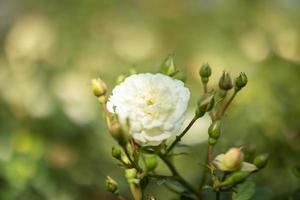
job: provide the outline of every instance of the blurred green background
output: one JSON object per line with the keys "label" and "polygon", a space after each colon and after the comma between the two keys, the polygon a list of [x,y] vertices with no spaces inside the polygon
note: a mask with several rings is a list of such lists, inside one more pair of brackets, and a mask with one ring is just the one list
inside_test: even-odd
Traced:
{"label": "blurred green background", "polygon": [[[139,72],[157,71],[160,63],[167,54],[174,53],[177,66],[188,74],[187,86],[191,89],[192,95],[188,117],[192,117],[196,100],[202,93],[200,82],[197,72],[202,63],[209,62],[214,71],[211,85],[216,84],[223,69],[229,70],[233,77],[241,71],[247,72],[249,84],[239,95],[228,113],[223,137],[216,148],[218,152],[225,152],[229,147],[242,145],[246,153],[246,158],[251,160],[255,153],[269,152],[271,156],[268,167],[253,178],[257,182],[255,199],[300,199],[298,192],[300,183],[291,173],[293,166],[300,163],[300,22],[300,0],[187,0],[159,1],[133,0],[129,1],[109,0],[0,0],[0,6],[0,199],[7,200],[17,199],[24,200],[90,200],[113,199],[105,190],[104,182],[106,175],[112,175],[120,184],[120,191],[130,198],[128,187],[121,171],[110,155],[111,146],[115,144],[108,134],[99,105],[90,90],[90,78],[101,76],[113,87],[116,77],[121,73],[125,73],[134,65]],[[181,150],[190,152],[189,156],[176,157],[175,161],[182,172],[191,183],[197,183],[201,174],[201,163],[205,154],[207,118],[198,122],[183,142],[193,147]],[[176,199],[172,193],[153,182],[147,190],[147,194],[153,194],[160,199]]]}

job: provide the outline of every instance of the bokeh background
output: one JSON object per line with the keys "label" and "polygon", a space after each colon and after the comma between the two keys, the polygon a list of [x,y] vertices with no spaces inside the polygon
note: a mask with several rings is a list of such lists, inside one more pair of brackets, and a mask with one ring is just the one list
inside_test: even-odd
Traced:
{"label": "bokeh background", "polygon": [[[246,72],[249,78],[249,84],[238,96],[225,120],[224,136],[216,148],[218,152],[223,152],[230,147],[242,145],[249,160],[257,153],[269,152],[271,156],[268,167],[253,178],[257,183],[255,199],[300,199],[297,193],[300,183],[291,173],[291,169],[300,162],[300,22],[300,1],[296,0],[184,0],[163,1],[157,0],[133,0],[127,1],[110,0],[0,0],[0,200],[90,200],[113,199],[105,189],[104,181],[107,174],[119,181],[121,193],[130,198],[128,187],[121,171],[110,155],[111,147],[115,142],[110,138],[103,120],[100,107],[90,90],[90,78],[101,76],[112,88],[119,74],[128,72],[131,67],[135,67],[138,72],[157,71],[160,63],[169,53],[174,53],[177,66],[187,73],[187,86],[193,91],[188,118],[192,117],[196,99],[202,94],[200,82],[197,72],[202,63],[209,62],[214,72],[210,85],[216,85],[221,72],[226,68],[234,78],[240,71]],[[179,156],[174,159],[179,168],[191,183],[197,183],[201,174],[201,163],[205,154],[207,118],[198,122],[183,142],[192,147],[180,149],[189,153],[189,156]],[[161,199],[176,199],[173,195],[153,181],[147,192]]]}

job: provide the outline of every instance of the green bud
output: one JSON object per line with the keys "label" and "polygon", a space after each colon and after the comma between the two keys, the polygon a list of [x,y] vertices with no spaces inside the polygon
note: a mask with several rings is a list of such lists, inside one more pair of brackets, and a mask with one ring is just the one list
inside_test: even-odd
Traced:
{"label": "green bud", "polygon": [[107,176],[106,183],[106,189],[110,192],[115,195],[118,195],[119,194],[118,187],[118,183],[109,176]]}
{"label": "green bud", "polygon": [[245,87],[248,81],[247,77],[245,73],[241,72],[239,76],[235,79],[235,90],[238,91],[242,89],[244,87]]}
{"label": "green bud", "polygon": [[107,91],[107,86],[104,81],[99,78],[95,79],[92,79],[91,82],[92,92],[93,90],[94,95],[98,97],[105,96]]}
{"label": "green bud", "polygon": [[214,95],[211,93],[206,93],[206,95],[205,93],[199,101],[198,100],[197,106],[196,113],[195,113],[198,118],[203,116],[206,112],[208,112],[213,108],[215,100],[214,102]]}
{"label": "green bud", "polygon": [[158,164],[157,159],[155,155],[150,155],[148,156],[147,156],[145,160],[145,164],[147,171],[151,171],[155,169],[156,168]]}
{"label": "green bud", "polygon": [[250,172],[242,171],[238,171],[236,172],[235,172],[231,174],[222,182],[221,181],[221,186],[225,186],[234,185],[242,182],[245,181],[250,174]]}
{"label": "green bud", "polygon": [[118,142],[120,146],[124,146],[128,143],[129,139],[129,137],[127,133],[118,121],[111,116],[109,117],[107,117],[107,121],[108,127],[112,137]]}
{"label": "green bud", "polygon": [[209,137],[217,140],[220,136],[221,132],[221,122],[222,121],[218,120],[214,122],[210,125],[210,126],[208,130]]}
{"label": "green bud", "polygon": [[129,159],[126,155],[121,155],[121,159],[122,161],[126,166],[130,166],[131,164],[130,160]]}
{"label": "green bud", "polygon": [[181,81],[184,82],[186,81],[186,76],[183,72],[179,71],[173,76],[172,75],[173,78]]}
{"label": "green bud", "polygon": [[[207,63],[206,63],[202,65],[199,71],[199,74],[201,78],[209,78],[211,75],[212,71],[210,65]],[[208,79],[205,79],[205,83],[209,82],[208,81]],[[203,80],[202,81],[203,83]]]}
{"label": "green bud", "polygon": [[112,156],[117,159],[120,160],[121,158],[121,149],[118,147],[114,146],[113,148],[112,146]]}
{"label": "green bud", "polygon": [[174,75],[176,72],[176,68],[174,63],[173,54],[170,54],[163,62],[160,67],[160,72],[163,74],[165,74],[169,76]]}
{"label": "green bud", "polygon": [[132,169],[126,169],[125,172],[125,177],[126,177],[128,182],[130,183],[134,183],[136,179],[137,175],[137,170],[134,168],[130,168]]}
{"label": "green bud", "polygon": [[223,72],[223,73],[219,81],[219,88],[226,91],[231,89],[233,86],[231,78],[229,74],[230,73],[228,73],[224,71]]}
{"label": "green bud", "polygon": [[264,168],[267,164],[269,156],[269,154],[263,154],[256,156],[254,159],[253,163],[256,167],[260,169]]}

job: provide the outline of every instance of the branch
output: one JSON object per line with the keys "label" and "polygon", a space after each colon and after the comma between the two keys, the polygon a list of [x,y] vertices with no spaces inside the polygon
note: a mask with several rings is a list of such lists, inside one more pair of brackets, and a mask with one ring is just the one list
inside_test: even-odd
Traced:
{"label": "branch", "polygon": [[199,118],[195,116],[194,117],[188,125],[183,131],[180,135],[176,136],[176,138],[172,143],[166,151],[165,154],[166,156],[180,140],[181,142],[181,139],[188,131],[197,120]]}

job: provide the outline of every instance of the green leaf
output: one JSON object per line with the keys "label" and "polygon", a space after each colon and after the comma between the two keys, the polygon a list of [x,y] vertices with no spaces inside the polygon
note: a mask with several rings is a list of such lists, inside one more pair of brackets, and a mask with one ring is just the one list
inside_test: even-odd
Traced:
{"label": "green leaf", "polygon": [[300,178],[300,166],[295,166],[294,168],[293,166],[292,173],[293,173],[295,177]]}
{"label": "green leaf", "polygon": [[253,196],[255,193],[255,183],[253,182],[248,181],[241,185],[237,188],[236,193],[235,191],[232,195],[232,200],[250,200]]}

